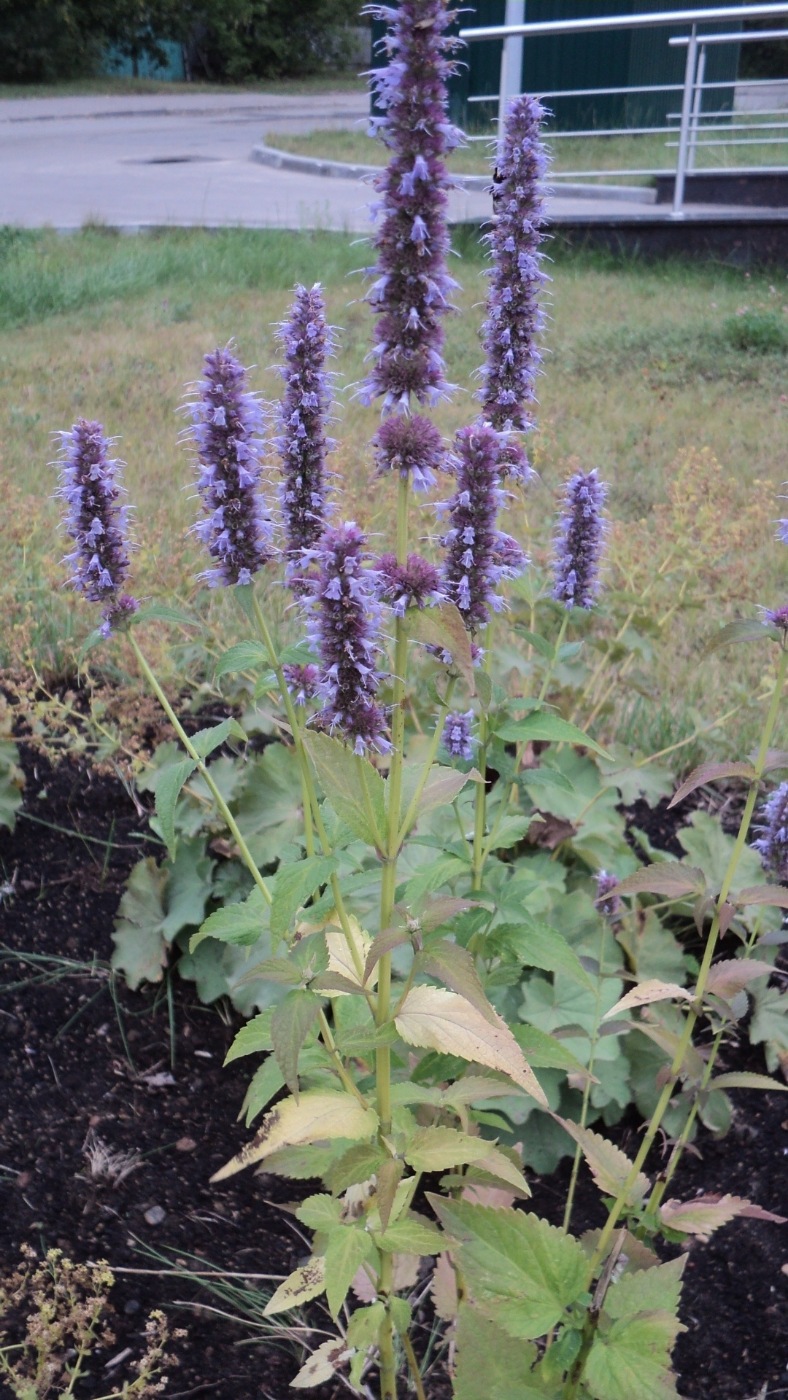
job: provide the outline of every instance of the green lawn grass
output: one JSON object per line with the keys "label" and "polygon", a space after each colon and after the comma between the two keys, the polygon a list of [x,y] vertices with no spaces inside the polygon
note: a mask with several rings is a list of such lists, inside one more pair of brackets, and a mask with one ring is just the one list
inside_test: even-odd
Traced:
{"label": "green lawn grass", "polygon": [[[548,130],[546,140],[554,174],[575,172],[581,175],[590,171],[675,170],[677,155],[676,142],[679,137],[655,134],[641,135],[565,137],[551,138]],[[265,144],[291,153],[326,159],[371,165],[385,163],[385,147],[373,140],[360,127],[354,130],[326,129],[303,133],[268,133]],[[722,169],[732,166],[784,165],[788,159],[788,142],[778,146],[765,144],[737,145],[733,139],[725,141],[725,132],[716,132],[713,139],[724,141],[720,146],[698,146],[695,169]],[[449,166],[456,174],[487,174],[490,167],[491,140],[476,140],[452,153]],[[616,175],[615,183],[648,183],[649,176]],[[753,124],[758,118],[737,117],[737,123]]]}
{"label": "green lawn grass", "polygon": [[220,95],[247,92],[253,93],[307,95],[311,93],[366,91],[366,80],[353,71],[339,71],[299,78],[260,79],[257,83],[223,84],[203,82],[173,82],[144,77],[106,75],[43,83],[0,83],[0,99],[94,96],[164,95],[171,96],[210,93]]}
{"label": "green lawn grass", "polygon": [[[147,596],[193,598],[201,559],[188,529],[195,513],[188,451],[178,441],[183,386],[199,377],[202,353],[233,337],[256,387],[269,400],[279,393],[274,325],[285,315],[295,280],[324,282],[330,321],[340,328],[336,470],[345,482],[345,513],[360,520],[383,546],[393,512],[392,482],[371,481],[368,443],[379,414],[358,404],[349,387],[361,377],[373,323],[354,270],[371,261],[369,250],[334,234],[181,231],[129,238],[88,230],[72,238],[6,231],[0,241],[0,473],[5,495],[0,537],[0,665],[56,672],[72,665],[77,647],[94,623],[94,610],[63,590],[52,434],[79,416],[100,419],[118,439],[136,519],[135,591]],[[786,279],[720,267],[621,263],[557,253],[553,264],[538,421],[530,446],[541,479],[508,514],[507,525],[523,537],[538,566],[546,563],[560,484],[577,465],[598,466],[611,485],[610,512],[615,522],[608,586],[646,587],[670,547],[693,564],[653,593],[654,617],[668,609],[681,585],[687,604],[654,643],[654,656],[640,658],[616,713],[628,715],[644,688],[654,711],[668,714],[654,747],[671,728],[671,707],[711,718],[729,707],[731,692],[758,686],[764,657],[747,648],[701,665],[700,645],[725,620],[784,602],[788,585],[788,551],[774,543],[775,496],[787,474],[785,421]],[[450,378],[464,388],[438,415],[448,435],[475,411],[468,387],[481,356],[477,335],[484,295],[483,258],[465,234],[465,257],[455,270],[464,286],[446,336]],[[212,597],[204,612],[213,629],[234,627],[225,598]],[[424,510],[420,535],[435,533],[431,513]],[[281,615],[287,598],[276,586],[271,604]],[[173,661],[162,642],[159,661],[173,674]],[[750,735],[746,717],[735,738]]]}

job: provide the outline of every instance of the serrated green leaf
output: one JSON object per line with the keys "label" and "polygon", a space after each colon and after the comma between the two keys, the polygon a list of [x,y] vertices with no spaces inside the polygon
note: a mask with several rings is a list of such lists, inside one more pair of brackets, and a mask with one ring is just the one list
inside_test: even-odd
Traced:
{"label": "serrated green leaf", "polygon": [[615,1321],[606,1332],[597,1334],[586,1362],[584,1378],[590,1394],[596,1400],[649,1400],[679,1400],[670,1366],[670,1355],[678,1334],[685,1329],[670,1313],[656,1312],[633,1318]]}
{"label": "serrated green leaf", "polygon": [[307,1197],[295,1211],[296,1218],[313,1232],[330,1231],[342,1224],[342,1203],[331,1195],[324,1193],[320,1193]]}
{"label": "serrated green leaf", "polygon": [[128,626],[135,626],[153,621],[166,622],[178,625],[194,627],[200,625],[199,619],[188,613],[171,605],[157,602],[142,605],[142,606],[128,618]]}
{"label": "serrated green leaf", "polygon": [[769,627],[758,619],[735,621],[724,626],[705,646],[705,652],[710,653],[727,645],[754,641],[779,640],[781,635],[776,628]]}
{"label": "serrated green leaf", "polygon": [[474,684],[476,696],[483,711],[488,711],[491,705],[493,697],[493,687],[491,679],[487,672],[481,668],[476,668],[474,676]]}
{"label": "serrated green leaf", "polygon": [[202,729],[194,734],[190,739],[191,744],[199,755],[204,760],[231,737],[244,742],[248,736],[235,718],[229,717],[216,725]]}
{"label": "serrated green leaf", "polygon": [[318,1015],[321,1005],[320,999],[307,989],[294,989],[275,1007],[271,1024],[271,1033],[274,1054],[288,1088],[297,1098],[298,1092],[298,1064],[300,1051]]}
{"label": "serrated green leaf", "polygon": [[348,1291],[359,1268],[365,1262],[371,1262],[375,1257],[374,1243],[363,1224],[352,1223],[331,1232],[326,1245],[325,1258],[326,1296],[331,1315],[336,1320]]}
{"label": "serrated green leaf", "polygon": [[196,759],[186,758],[160,772],[155,791],[155,808],[159,823],[162,837],[170,853],[174,852],[176,845],[176,837],[174,825],[175,808],[182,788],[197,767]]}
{"label": "serrated green leaf", "polygon": [[[572,1121],[556,1116],[561,1125],[580,1147],[596,1184],[602,1193],[616,1198],[621,1195],[633,1164],[622,1150],[597,1133]],[[649,1178],[641,1171],[636,1177],[625,1198],[625,1206],[637,1206],[643,1201],[650,1188]]]}
{"label": "serrated green leaf", "polygon": [[534,768],[527,768],[526,773],[529,788],[540,789],[557,789],[571,796],[575,791],[574,787],[567,777],[557,769],[539,766]]}
{"label": "serrated green leaf", "polygon": [[244,901],[224,906],[210,915],[190,941],[189,948],[192,953],[207,938],[212,938],[224,943],[247,947],[252,946],[269,930],[269,909],[259,888],[256,885]]}
{"label": "serrated green leaf", "polygon": [[588,1070],[576,1056],[571,1053],[561,1041],[554,1036],[530,1024],[514,1024],[512,1028],[516,1039],[528,1062],[535,1068],[560,1069],[584,1077],[588,1077]]}
{"label": "serrated green leaf", "polygon": [[384,848],[386,836],[385,785],[381,776],[368,760],[354,753],[346,744],[323,733],[307,731],[303,737],[305,746],[313,763],[326,798],[337,815],[361,840],[380,849]]}
{"label": "serrated green leaf", "polygon": [[473,687],[474,671],[469,635],[461,614],[453,603],[445,603],[438,608],[410,609],[405,614],[404,625],[408,635],[412,640],[436,647],[450,654],[452,667],[464,678],[469,687]]}
{"label": "serrated green leaf", "polygon": [[677,1313],[679,1305],[683,1275],[688,1257],[684,1255],[666,1263],[649,1268],[628,1271],[608,1289],[604,1302],[604,1310],[610,1317],[618,1319],[632,1318],[642,1313],[658,1312]]}
{"label": "serrated green leaf", "polygon": [[421,1172],[442,1171],[450,1167],[466,1164],[483,1158],[489,1149],[489,1142],[447,1126],[436,1126],[417,1129],[403,1148],[403,1155],[408,1165]]}
{"label": "serrated green leaf", "polygon": [[585,1295],[587,1262],[580,1244],[561,1230],[531,1214],[510,1209],[494,1209],[461,1201],[449,1201],[429,1194],[428,1199],[448,1235],[458,1243],[459,1264],[474,1300],[486,1308],[493,1307],[496,1323],[512,1336],[526,1340],[538,1338],[559,1322],[565,1310]]}
{"label": "serrated green leaf", "polygon": [[385,1318],[385,1306],[383,1302],[377,1301],[368,1306],[356,1308],[351,1315],[347,1330],[347,1342],[363,1352],[377,1346],[379,1337],[380,1328]]}
{"label": "serrated green leaf", "polygon": [[246,670],[256,670],[260,668],[270,666],[270,660],[267,649],[262,643],[252,640],[247,640],[231,647],[218,659],[214,672],[215,678],[219,679],[226,674]]}
{"label": "serrated green leaf", "polygon": [[507,1334],[493,1320],[471,1304],[465,1302],[460,1305],[456,1333],[456,1354],[453,1390],[454,1400],[501,1400],[502,1395],[515,1397],[519,1400],[545,1400],[544,1390],[531,1387],[528,1374],[537,1357],[536,1349]]}
{"label": "serrated green leaf", "polygon": [[255,1016],[239,1029],[226,1055],[224,1062],[225,1066],[237,1059],[253,1053],[268,1053],[271,1049],[271,1022],[274,1008],[270,1008]]}
{"label": "serrated green leaf", "polygon": [[584,747],[605,757],[610,757],[603,748],[576,726],[549,711],[535,711],[520,720],[506,722],[496,729],[497,736],[507,742],[541,741],[570,744]]}
{"label": "serrated green leaf", "polygon": [[167,943],[162,928],[166,916],[164,897],[167,879],[166,870],[159,868],[154,858],[148,857],[133,867],[124,893],[121,899],[112,936],[115,948],[111,961],[111,966],[124,972],[129,987],[134,991],[144,981],[156,982],[161,980],[167,957]]}
{"label": "serrated green leaf", "polygon": [[741,1071],[721,1074],[713,1078],[707,1087],[711,1090],[727,1090],[733,1088],[758,1089],[770,1092],[788,1092],[788,1084],[779,1082],[769,1076],[751,1072]]}
{"label": "serrated green leaf", "polygon": [[328,882],[332,873],[337,870],[339,862],[335,857],[314,856],[278,869],[270,915],[272,934],[274,938],[285,938],[298,911],[319,886]]}
{"label": "serrated green leaf", "polygon": [[446,1246],[446,1241],[440,1230],[425,1218],[418,1217],[412,1212],[406,1216],[393,1222],[380,1234],[376,1234],[376,1241],[380,1249],[387,1253],[409,1253],[421,1255],[439,1254]]}
{"label": "serrated green leaf", "polygon": [[382,1148],[373,1143],[354,1144],[335,1161],[324,1175],[324,1179],[330,1190],[338,1194],[352,1186],[366,1181],[377,1172],[381,1164],[387,1157]]}
{"label": "serrated green leaf", "polygon": [[560,933],[546,924],[529,919],[521,924],[507,927],[507,944],[525,966],[534,967],[553,972],[562,972],[587,988],[593,988],[596,984],[583,967],[577,955]]}

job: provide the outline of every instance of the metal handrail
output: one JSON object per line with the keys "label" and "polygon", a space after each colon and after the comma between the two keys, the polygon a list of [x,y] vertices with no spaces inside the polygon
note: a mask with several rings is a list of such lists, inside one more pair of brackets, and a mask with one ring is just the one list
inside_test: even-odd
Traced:
{"label": "metal handrail", "polygon": [[[731,21],[739,24],[746,19],[788,18],[788,0],[777,3],[717,6],[693,9],[532,22],[525,22],[523,0],[506,0],[507,24],[501,25],[461,28],[460,37],[469,42],[502,38],[498,125],[500,135],[507,98],[516,95],[520,80],[513,84],[513,74],[521,74],[523,38],[601,32],[622,29],[629,30],[691,24],[690,35],[671,37],[668,44],[687,48],[684,83],[644,87],[561,90],[542,95],[551,98],[682,91],[682,104],[677,144],[677,156],[672,216],[682,218],[686,177],[693,168],[697,146],[718,146],[730,143],[704,139],[715,128],[704,124],[705,114],[701,111],[703,91],[732,86],[730,82],[705,83],[706,45],[788,37],[788,28],[743,35],[740,31],[730,34],[698,35],[698,25]],[[646,128],[620,128],[583,132],[560,132],[551,136],[646,134],[675,133],[676,128],[654,126]],[[782,144],[782,137],[736,137],[734,145]],[[664,173],[655,171],[607,172],[588,171],[590,179],[604,175]],[[763,122],[763,129],[784,130],[783,123]],[[468,99],[479,102],[496,100],[491,94]],[[751,130],[747,123],[725,130]],[[758,79],[741,85],[752,87]]]}

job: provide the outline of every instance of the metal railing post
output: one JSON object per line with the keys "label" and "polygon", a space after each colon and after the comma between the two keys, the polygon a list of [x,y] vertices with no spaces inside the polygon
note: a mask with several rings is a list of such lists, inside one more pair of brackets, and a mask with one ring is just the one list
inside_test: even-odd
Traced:
{"label": "metal railing post", "polygon": [[[505,37],[502,44],[498,117],[498,141],[502,139],[505,114],[509,100],[520,94],[522,81],[523,46],[523,35]],[[525,21],[526,0],[506,0],[505,21],[506,26],[523,25]]]}
{"label": "metal railing post", "polygon": [[688,41],[678,150],[672,214],[675,218],[683,217],[683,206],[689,144],[689,137],[694,97],[695,80],[697,69],[697,26],[693,24]]}
{"label": "metal railing post", "polygon": [[688,173],[695,170],[695,160],[700,121],[702,113],[703,91],[707,53],[707,47],[704,41],[700,41],[697,69],[694,87],[687,165]]}

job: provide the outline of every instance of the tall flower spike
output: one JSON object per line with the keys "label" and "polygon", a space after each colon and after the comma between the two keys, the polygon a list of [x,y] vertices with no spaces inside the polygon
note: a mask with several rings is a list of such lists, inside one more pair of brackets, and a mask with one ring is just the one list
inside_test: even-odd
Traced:
{"label": "tall flower spike", "polygon": [[376,599],[377,577],[366,568],[365,535],[353,521],[325,529],[319,548],[309,551],[308,560],[316,566],[309,606],[310,617],[308,636],[313,649],[320,658],[322,673],[319,691],[324,703],[316,722],[330,729],[338,728],[360,755],[368,749],[386,752],[390,749],[384,713],[375,698],[380,680],[376,665],[379,648],[376,639],[380,607]]}
{"label": "tall flower spike", "polygon": [[763,806],[759,814],[761,819],[756,828],[761,834],[752,844],[761,856],[764,867],[771,872],[782,882],[788,881],[788,782],[783,782],[772,793]]}
{"label": "tall flower spike", "polygon": [[58,461],[60,486],[57,494],[66,502],[65,529],[77,547],[64,559],[73,569],[68,583],[89,600],[104,604],[102,634],[107,635],[139,607],[138,601],[121,591],[129,568],[129,553],[126,537],[128,508],[118,503],[123,490],[118,479],[122,462],[109,457],[111,441],[103,435],[102,424],[84,419],[77,420],[70,431],[60,433],[61,455]]}
{"label": "tall flower spike", "polygon": [[445,155],[462,141],[461,133],[447,121],[447,79],[457,68],[449,55],[460,42],[446,34],[455,12],[446,11],[446,0],[401,0],[396,9],[381,5],[368,5],[363,13],[388,21],[390,27],[381,45],[390,62],[371,73],[371,84],[383,117],[375,121],[376,131],[391,153],[387,168],[375,179],[381,220],[375,238],[378,260],[373,273],[376,278],[366,298],[377,314],[376,344],[370,357],[375,364],[361,392],[366,403],[382,395],[384,411],[408,408],[412,396],[422,403],[432,403],[449,392],[444,376],[442,318],[450,308],[450,295],[457,285],[445,270],[449,244],[446,220],[447,190],[452,186],[445,167]]}
{"label": "tall flower spike", "polygon": [[272,524],[260,494],[262,409],[256,397],[246,389],[246,371],[227,346],[205,356],[203,378],[196,384],[197,399],[186,406],[194,423],[187,433],[196,446],[199,464],[198,489],[206,516],[193,527],[216,564],[199,576],[211,587],[247,584],[273,555],[271,544]]}
{"label": "tall flower spike", "polygon": [[288,582],[297,589],[301,588],[302,552],[316,546],[324,529],[327,514],[325,461],[327,453],[334,445],[325,432],[330,400],[329,385],[325,363],[333,348],[333,338],[325,318],[325,305],[321,287],[318,283],[310,289],[298,285],[289,319],[278,330],[286,362],[280,370],[286,386],[279,413],[279,433],[275,441],[284,470],[280,498],[286,543],[285,553]]}
{"label": "tall flower spike", "polygon": [[452,526],[443,538],[447,553],[443,582],[446,594],[458,606],[468,631],[475,632],[489,621],[490,609],[500,611],[504,600],[494,591],[501,579],[515,577],[525,568],[526,559],[515,540],[496,529],[497,512],[504,499],[498,475],[499,437],[492,427],[477,423],[459,431],[455,439],[457,492],[448,504]]}
{"label": "tall flower spike", "polygon": [[538,301],[541,288],[547,278],[541,267],[540,245],[544,237],[545,214],[541,186],[549,162],[539,134],[545,111],[536,99],[526,95],[516,98],[508,107],[502,139],[498,148],[492,193],[497,220],[486,238],[492,257],[486,317],[481,334],[487,360],[482,370],[483,386],[479,395],[485,420],[506,436],[502,445],[501,472],[521,481],[532,474],[522,445],[508,436],[512,431],[527,432],[533,425],[531,406],[535,401],[535,384],[542,358],[535,342],[545,320]]}
{"label": "tall flower spike", "polygon": [[600,588],[599,570],[606,525],[602,513],[607,491],[606,485],[600,481],[597,471],[593,469],[586,474],[581,471],[572,476],[565,486],[564,507],[559,523],[555,547],[555,582],[553,597],[568,608],[577,606],[586,609],[593,607]]}

